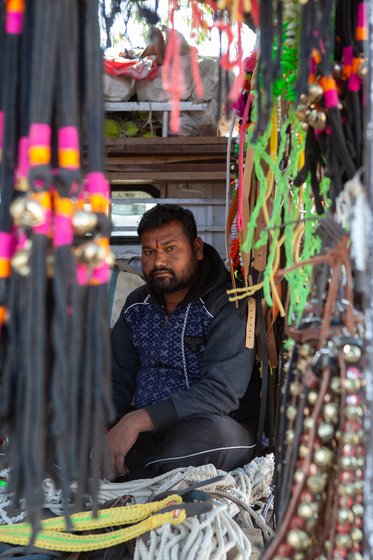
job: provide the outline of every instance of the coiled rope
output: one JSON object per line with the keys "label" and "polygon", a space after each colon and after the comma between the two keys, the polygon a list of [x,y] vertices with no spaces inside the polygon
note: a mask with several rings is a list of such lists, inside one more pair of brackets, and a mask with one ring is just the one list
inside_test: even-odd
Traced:
{"label": "coiled rope", "polygon": [[[130,540],[146,533],[146,537],[137,538],[134,560],[166,559],[188,560],[201,559],[222,560],[228,558],[250,559],[252,548],[250,540],[240,522],[243,517],[247,526],[260,528],[265,542],[274,536],[262,513],[270,493],[274,467],[273,455],[257,458],[247,465],[229,473],[217,469],[212,465],[178,469],[151,479],[141,479],[119,484],[101,480],[97,501],[102,504],[125,495],[135,498],[136,506],[99,510],[99,516],[95,520],[89,511],[71,515],[71,520],[75,530],[92,530],[102,527],[125,525],[128,518],[133,523],[139,521],[131,532],[133,526],[100,535],[87,535],[77,543],[61,531],[65,521],[61,518],[42,521],[43,539],[34,543],[41,548],[56,549],[56,544],[52,546],[49,537],[53,537],[59,546],[58,550],[97,550]],[[159,494],[166,491],[176,492],[165,501],[181,501],[181,497],[176,493],[197,483],[218,476],[222,478],[203,487],[204,491],[210,493],[214,499],[213,511],[197,516],[184,518],[180,509],[178,518],[173,517],[171,512],[148,516],[162,507],[161,502],[150,502]],[[43,482],[44,506],[57,515],[63,515],[62,490],[56,490],[51,478]],[[20,516],[13,520],[5,512],[9,499],[4,488],[0,488],[0,518],[4,524],[19,522]],[[0,527],[0,540],[4,539],[3,534],[9,535],[5,528]],[[30,535],[24,527],[23,539]],[[53,528],[53,535],[45,533]],[[10,531],[16,531],[8,525]],[[72,491],[77,491],[74,484]],[[81,548],[70,548],[77,545]],[[236,518],[241,514],[241,519]]]}

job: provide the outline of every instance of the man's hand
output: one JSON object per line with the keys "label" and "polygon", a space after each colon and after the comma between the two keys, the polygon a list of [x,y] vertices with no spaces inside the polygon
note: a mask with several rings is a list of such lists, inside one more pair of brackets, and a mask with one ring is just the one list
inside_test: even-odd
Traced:
{"label": "man's hand", "polygon": [[153,423],[148,413],[143,409],[139,409],[126,414],[107,434],[109,450],[112,464],[115,470],[119,474],[127,474],[128,470],[125,464],[125,458],[128,452],[136,442],[140,433],[153,430]]}

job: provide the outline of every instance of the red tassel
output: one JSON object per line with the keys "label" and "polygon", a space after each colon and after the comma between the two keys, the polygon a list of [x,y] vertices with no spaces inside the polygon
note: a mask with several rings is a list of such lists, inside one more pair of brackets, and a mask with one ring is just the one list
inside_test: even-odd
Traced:
{"label": "red tassel", "polygon": [[167,46],[163,66],[163,72],[162,76],[163,80],[163,88],[171,94],[172,108],[170,119],[170,128],[171,132],[175,133],[179,132],[180,124],[180,100],[183,89],[183,84],[181,83],[180,66],[180,40],[174,28],[174,14],[177,7],[177,3],[175,0],[172,4],[170,16],[171,29],[169,29]]}
{"label": "red tassel", "polygon": [[251,0],[251,15],[254,23],[257,28],[260,26],[260,13],[259,4],[258,0]]}
{"label": "red tassel", "polygon": [[229,99],[233,101],[237,100],[243,88],[246,76],[245,68],[244,70],[243,65],[243,60],[242,37],[242,24],[238,22],[238,52],[236,61],[236,65],[239,69],[239,73],[233,85],[229,94]]}

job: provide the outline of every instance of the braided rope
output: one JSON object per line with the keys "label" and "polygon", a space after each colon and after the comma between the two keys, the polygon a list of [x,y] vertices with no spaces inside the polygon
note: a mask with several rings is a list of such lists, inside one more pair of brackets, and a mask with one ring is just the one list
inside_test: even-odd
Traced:
{"label": "braided rope", "polygon": [[227,558],[228,552],[231,559],[238,558],[244,560],[249,559],[251,554],[251,544],[238,525],[227,512],[228,505],[215,501],[215,508],[208,514],[201,515],[199,519],[195,517],[186,519],[182,525],[174,526],[167,524],[162,527],[151,532],[146,542],[143,538],[138,539],[135,550],[134,560],[150,560],[154,559],[171,560],[193,560],[197,558],[201,560],[222,560]]}
{"label": "braided rope", "polygon": [[[137,505],[107,510],[101,510],[97,521],[92,520],[91,514],[86,512],[71,515],[73,523],[81,523],[80,527],[95,527],[94,522],[115,525],[131,518],[139,520],[140,513],[144,517],[154,510],[154,502],[149,501],[157,495],[168,490],[172,492],[220,475],[223,479],[202,487],[214,496],[214,507],[212,511],[197,517],[186,518],[183,523],[174,526],[173,519],[162,518],[162,524],[151,526],[149,519],[137,524],[133,533],[127,528],[120,533],[116,530],[116,538],[91,541],[88,535],[84,542],[74,543],[70,537],[61,533],[61,521],[53,519],[42,523],[46,533],[41,544],[39,540],[37,545],[46,548],[51,545],[49,530],[53,528],[54,536],[60,531],[59,546],[61,550],[86,550],[93,550],[122,542],[126,538],[134,538],[139,535],[136,544],[134,560],[193,560],[197,558],[201,560],[249,559],[252,547],[249,538],[234,518],[239,514],[244,514],[248,526],[256,526],[261,530],[265,541],[273,537],[273,531],[267,524],[262,514],[265,502],[271,493],[270,485],[272,480],[274,465],[273,455],[253,459],[249,464],[228,473],[210,465],[177,469],[151,479],[136,480],[123,483],[100,482],[98,500],[100,504],[124,495],[132,495]],[[46,479],[43,484],[44,498],[44,506],[60,516],[63,512],[61,491],[56,489],[52,480]],[[3,488],[0,492],[0,520],[7,525],[19,522],[22,517],[12,519],[6,515],[6,507],[11,503]],[[72,485],[72,491],[76,492],[76,487]],[[10,536],[4,528],[4,534]],[[18,539],[19,545],[24,541]],[[3,478],[7,478],[4,471]]]}

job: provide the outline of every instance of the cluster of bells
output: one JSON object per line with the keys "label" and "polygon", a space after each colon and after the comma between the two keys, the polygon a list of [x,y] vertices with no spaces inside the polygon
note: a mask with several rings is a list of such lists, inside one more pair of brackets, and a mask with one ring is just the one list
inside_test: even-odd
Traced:
{"label": "cluster of bells", "polygon": [[[323,96],[323,88],[316,82],[308,84],[308,92],[300,95],[300,102],[295,110],[295,114],[302,123],[302,128],[306,130],[311,127],[317,130],[324,130],[327,125],[327,110],[322,107],[321,103]],[[358,76],[362,79],[366,76],[368,69],[366,58],[362,57],[357,72]],[[333,75],[335,79],[340,79],[342,76],[342,68],[340,64],[336,63],[333,68]],[[339,108],[342,109],[342,105],[340,104]]]}
{"label": "cluster of bells", "polygon": [[[91,270],[105,264],[111,267],[115,264],[115,255],[105,246],[100,243],[99,222],[97,214],[89,210],[83,209],[77,209],[72,216],[72,226],[75,235],[82,237],[90,234],[93,236],[80,243],[73,250],[76,261]],[[11,203],[10,212],[15,225],[25,229],[32,228],[43,225],[46,221],[46,212],[42,205],[33,197],[28,195],[24,196],[19,196]],[[13,256],[11,261],[12,269],[22,276],[27,276],[31,273],[30,261],[32,246],[32,241],[28,239],[23,248],[18,249]],[[48,254],[46,264],[48,277],[53,277],[54,273],[54,255],[52,251]]]}
{"label": "cluster of bells", "polygon": [[[363,375],[358,366],[361,356],[360,345],[349,342],[340,347],[339,354],[345,365],[345,375],[338,375],[334,372],[323,400],[317,421],[312,416],[318,396],[317,388],[309,390],[304,415],[303,429],[299,444],[297,461],[293,477],[293,484],[304,483],[296,509],[290,521],[289,529],[277,549],[273,560],[287,559],[302,560],[309,558],[316,560],[335,559],[362,560],[363,520],[364,509],[363,502],[364,483],[363,476],[365,459],[363,442],[364,438],[363,422],[364,410],[361,395],[364,384]],[[305,391],[301,379],[315,354],[313,348],[306,343],[298,348],[298,359],[295,366],[297,376],[289,387],[293,405],[288,407],[286,412],[290,427],[287,431],[286,436],[289,450],[295,438],[294,426],[298,411],[294,404]],[[316,428],[317,435],[312,451],[308,445],[310,431]],[[308,473],[304,467],[304,459],[312,453]],[[320,544],[320,534],[324,534],[326,538]],[[329,528],[325,534],[325,527]]]}

